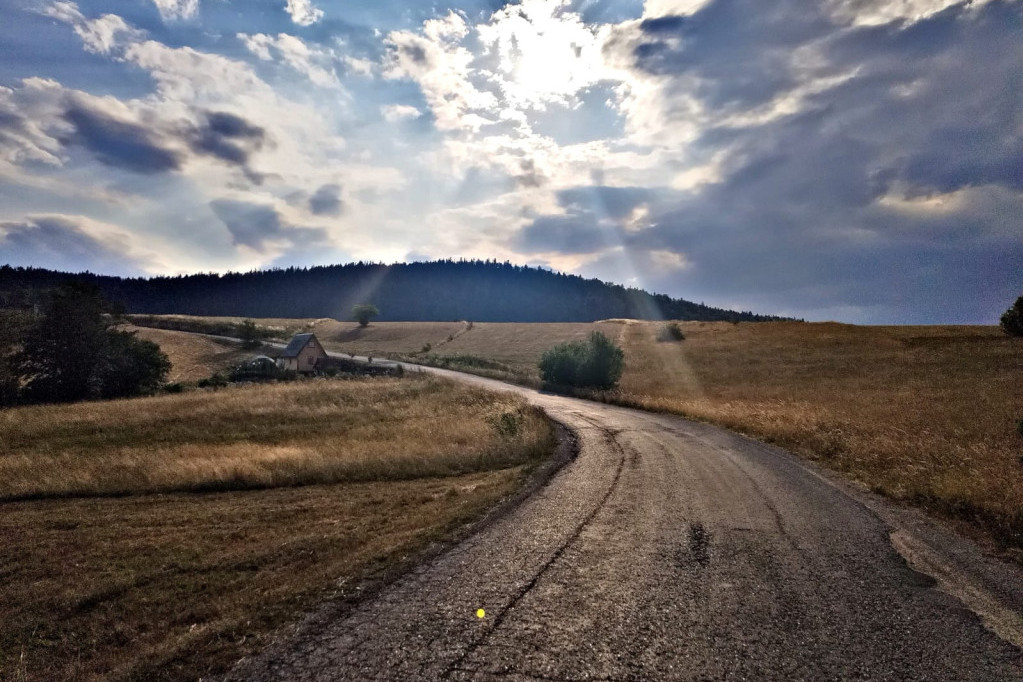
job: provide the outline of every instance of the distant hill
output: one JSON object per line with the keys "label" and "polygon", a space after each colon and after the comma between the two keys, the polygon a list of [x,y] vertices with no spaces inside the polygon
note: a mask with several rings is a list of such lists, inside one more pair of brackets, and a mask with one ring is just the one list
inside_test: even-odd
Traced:
{"label": "distant hill", "polygon": [[430,321],[463,320],[498,322],[587,322],[610,318],[669,319],[716,321],[765,321],[783,318],[721,309],[623,286],[542,269],[492,261],[443,261],[390,264],[363,263],[221,274],[198,274],[172,277],[124,278],[85,273],[71,274],[35,268],[0,266],[0,307],[19,307],[30,304],[41,291],[71,277],[96,283],[109,299],[123,304],[130,313],[221,316],[349,319],[353,305],[371,302],[381,310],[380,321]]}

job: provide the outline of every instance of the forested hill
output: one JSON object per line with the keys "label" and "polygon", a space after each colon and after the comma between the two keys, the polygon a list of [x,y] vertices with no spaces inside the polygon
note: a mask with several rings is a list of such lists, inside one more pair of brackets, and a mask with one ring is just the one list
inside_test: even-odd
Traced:
{"label": "forested hill", "polygon": [[145,278],[122,278],[85,273],[74,275],[36,268],[0,267],[0,307],[22,306],[32,301],[38,292],[71,277],[97,284],[108,299],[122,303],[130,313],[299,318],[305,317],[349,319],[353,305],[370,302],[381,310],[380,321],[432,321],[455,320],[535,322],[586,322],[609,318],[760,321],[779,318],[725,310],[582,277],[492,261],[444,261],[387,265],[366,263],[234,273]]}

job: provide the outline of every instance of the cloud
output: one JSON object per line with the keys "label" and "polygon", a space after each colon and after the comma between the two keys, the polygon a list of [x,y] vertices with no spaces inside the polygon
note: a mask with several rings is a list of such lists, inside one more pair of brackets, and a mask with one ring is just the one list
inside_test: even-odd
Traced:
{"label": "cloud", "polygon": [[306,248],[327,242],[327,234],[323,229],[297,226],[287,221],[275,206],[246,201],[229,199],[219,199],[211,202],[210,207],[228,229],[236,245],[250,248],[261,253],[284,250],[289,247]]}
{"label": "cloud", "polygon": [[6,264],[41,267],[73,272],[88,270],[103,273],[136,276],[159,269],[154,255],[139,246],[138,240],[125,230],[112,225],[80,216],[53,214],[30,215],[19,221],[0,221],[0,243]]}
{"label": "cloud", "polygon": [[554,252],[560,254],[594,254],[614,245],[617,241],[611,228],[601,226],[592,214],[585,213],[559,216],[542,216],[537,218],[515,235],[512,241],[512,247],[521,252],[533,254]]}
{"label": "cloud", "polygon": [[45,8],[44,13],[59,20],[72,25],[76,34],[80,37],[86,50],[98,54],[110,54],[116,45],[126,40],[139,40],[144,36],[144,32],[129,26],[119,15],[105,14],[95,19],[86,19],[81,13],[75,3],[60,1]]}
{"label": "cloud", "polygon": [[341,185],[334,183],[330,183],[322,186],[309,198],[309,210],[316,215],[324,215],[337,216],[341,214],[343,210],[343,203],[341,199]]}
{"label": "cloud", "polygon": [[639,187],[617,187],[596,185],[570,188],[558,191],[558,201],[563,207],[587,211],[614,220],[621,220],[631,216],[638,207],[653,196],[653,190]]}
{"label": "cloud", "polygon": [[[883,24],[857,13],[878,12],[881,2],[807,4],[783,0],[766,5],[746,0],[712,0],[686,11],[625,22],[610,32],[604,49],[609,61],[624,70],[618,99],[633,143],[658,150],[665,168],[679,169],[672,182],[684,190],[670,204],[653,207],[645,228],[629,236],[629,247],[638,251],[657,249],[683,254],[690,265],[674,279],[671,290],[719,302],[773,310],[822,311],[853,305],[868,319],[892,322],[894,309],[914,319],[980,321],[971,308],[993,315],[995,303],[979,303],[994,288],[973,275],[986,259],[993,264],[1020,258],[1023,229],[1009,227],[997,211],[979,209],[981,195],[997,203],[1003,216],[1023,212],[1023,133],[1020,101],[1012,97],[1023,60],[1023,21],[1018,6],[998,1],[968,6],[940,2],[899,4],[899,16]],[[1008,267],[991,265],[1001,298],[1009,294]],[[700,184],[682,183],[683,174],[704,168]]]}
{"label": "cloud", "polygon": [[381,113],[386,121],[390,123],[395,123],[404,120],[414,119],[422,116],[422,112],[415,107],[408,105],[385,105],[381,107]]}
{"label": "cloud", "polygon": [[468,27],[461,15],[451,12],[446,17],[425,21],[421,35],[407,30],[390,32],[385,42],[389,49],[383,74],[386,78],[395,79],[407,78],[417,82],[436,120],[437,127],[442,130],[476,130],[489,120],[479,114],[496,107],[498,100],[493,93],[482,90],[473,82],[471,64],[474,58],[472,53],[459,43],[468,33]]}
{"label": "cloud", "polygon": [[273,60],[273,53],[277,54],[283,62],[296,71],[306,76],[313,84],[326,88],[342,89],[332,65],[335,56],[329,50],[310,47],[299,38],[286,34],[279,34],[275,37],[265,34],[249,35],[241,33],[236,35],[254,55],[265,61]]}
{"label": "cloud", "polygon": [[70,144],[78,144],[88,149],[102,163],[139,173],[157,173],[181,169],[184,155],[178,150],[165,144],[161,136],[152,129],[96,105],[97,101],[79,97],[73,97],[69,99],[63,116],[74,127],[74,133],[66,141]]}
{"label": "cloud", "polygon": [[195,17],[198,11],[199,4],[199,0],[153,0],[163,20],[167,21],[179,19],[189,19]]}
{"label": "cloud", "polygon": [[313,6],[311,0],[287,0],[286,5],[286,10],[291,17],[293,22],[301,26],[309,26],[319,21],[323,15],[323,11]]}

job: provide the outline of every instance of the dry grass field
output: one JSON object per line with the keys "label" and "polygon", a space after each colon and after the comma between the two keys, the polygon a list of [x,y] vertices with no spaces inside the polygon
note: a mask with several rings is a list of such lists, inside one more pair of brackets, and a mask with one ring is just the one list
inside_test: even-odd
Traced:
{"label": "dry grass field", "polygon": [[218,372],[226,372],[257,353],[257,351],[239,349],[238,345],[216,340],[186,332],[125,325],[124,330],[136,332],[138,338],[151,341],[159,345],[172,361],[172,367],[167,380],[172,383],[193,383]]}
{"label": "dry grass field", "polygon": [[131,400],[10,409],[0,414],[0,620],[0,680],[194,680],[221,670],[239,657],[266,644],[268,634],[320,599],[351,597],[370,581],[409,563],[422,550],[516,490],[528,470],[553,448],[553,430],[540,414],[512,396],[496,395],[429,378],[297,382],[246,386]]}
{"label": "dry grass field", "polygon": [[997,327],[928,326],[876,327],[823,323],[683,323],[685,342],[657,342],[660,323],[611,320],[593,324],[509,324],[477,323],[446,340],[459,323],[375,323],[360,331],[354,323],[321,322],[314,326],[330,349],[362,354],[403,355],[413,360],[466,356],[500,362],[500,371],[455,362],[452,367],[536,385],[539,354],[554,343],[581,338],[596,328],[618,340],[626,352],[626,367],[620,390],[603,398],[626,404],[713,422],[785,447],[822,462],[873,489],[960,522],[1018,555],[1023,548],[1023,443],[1016,427],[1023,414],[1023,341],[1006,337]]}

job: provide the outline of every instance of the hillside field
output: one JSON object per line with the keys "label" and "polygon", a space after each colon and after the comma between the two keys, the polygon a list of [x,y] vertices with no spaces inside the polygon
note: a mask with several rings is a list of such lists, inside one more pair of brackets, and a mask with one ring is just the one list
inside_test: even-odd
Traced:
{"label": "hillside field", "polygon": [[553,429],[544,416],[517,396],[490,393],[433,377],[411,376],[404,378],[313,380],[201,390],[148,398],[6,409],[0,416],[0,624],[0,680],[148,681],[205,679],[266,644],[271,633],[323,599],[347,600],[415,560],[431,543],[447,538],[518,489],[529,471],[554,449]]}
{"label": "hillside field", "polygon": [[787,448],[818,461],[887,496],[921,506],[957,522],[1019,557],[1023,548],[1023,444],[1016,425],[1023,416],[1023,340],[1008,338],[995,326],[859,326],[830,323],[770,322],[752,323],[684,322],[685,342],[659,342],[656,335],[662,323],[614,319],[591,324],[445,323],[373,323],[361,329],[355,323],[323,320],[270,320],[265,324],[313,330],[328,348],[352,354],[402,357],[538,386],[537,362],[543,350],[558,342],[583,338],[592,330],[601,330],[625,348],[626,368],[619,390],[601,399],[713,422]]}

